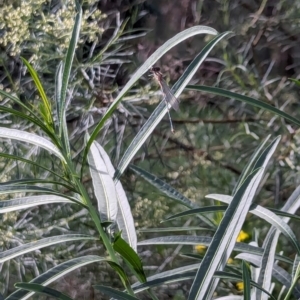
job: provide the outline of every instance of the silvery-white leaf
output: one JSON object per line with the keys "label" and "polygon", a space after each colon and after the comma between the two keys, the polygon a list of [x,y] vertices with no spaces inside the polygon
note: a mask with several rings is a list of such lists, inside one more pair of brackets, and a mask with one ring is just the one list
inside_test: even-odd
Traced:
{"label": "silvery-white leaf", "polygon": [[104,161],[103,154],[103,149],[98,143],[94,141],[91,146],[90,150],[88,154],[88,161],[94,189],[94,193],[98,203],[98,209],[100,213],[101,221],[115,221],[117,214],[118,207],[117,203],[116,188],[113,179],[110,174],[110,170],[111,166],[107,166],[106,162]]}

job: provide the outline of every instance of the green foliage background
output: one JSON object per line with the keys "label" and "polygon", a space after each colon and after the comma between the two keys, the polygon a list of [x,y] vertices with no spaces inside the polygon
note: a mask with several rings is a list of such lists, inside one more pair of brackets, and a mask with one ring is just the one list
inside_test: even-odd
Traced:
{"label": "green foliage background", "polygon": [[[121,1],[114,6],[108,1],[104,7],[97,1],[83,1],[84,15],[77,56],[71,75],[70,94],[71,108],[68,112],[69,130],[74,153],[81,155],[82,133],[86,128],[92,129],[101,117],[121,86],[127,82],[133,72],[159,44],[181,30],[197,24],[212,26],[221,32],[231,30],[235,35],[216,49],[202,66],[193,82],[226,89],[262,100],[299,119],[299,91],[287,77],[297,77],[299,70],[299,3],[289,0],[269,2],[250,1],[243,3],[236,1],[179,1],[177,6],[172,6],[172,1],[143,1],[134,5],[126,1]],[[163,121],[132,162],[163,179],[201,206],[210,202],[203,197],[207,194],[216,192],[230,195],[244,166],[260,142],[269,134],[273,136],[282,135],[281,143],[266,174],[256,202],[264,206],[280,207],[299,183],[299,129],[285,121],[257,108],[233,100],[187,90],[181,98],[180,112],[172,115],[176,132],[173,136],[169,130],[168,120]],[[20,55],[28,59],[41,76],[47,95],[54,95],[53,84],[57,65],[66,52],[74,17],[74,5],[71,0],[59,4],[54,1],[38,1],[2,1],[0,14],[1,84],[4,90],[14,93],[38,111],[40,101],[30,78],[20,61]],[[83,233],[92,231],[84,212],[68,205],[39,207],[26,212],[10,213],[2,217],[2,250],[17,245],[19,239],[26,240],[60,232],[74,231]],[[105,148],[116,166],[132,139],[161,97],[153,83],[145,76],[126,96],[100,134],[98,140]],[[128,170],[122,180],[130,199],[137,229],[148,227],[157,227],[158,222],[181,209],[132,172]],[[8,292],[16,280],[27,280],[61,260],[72,257],[76,254],[93,253],[100,250],[82,242],[79,246],[46,248],[27,258],[26,262],[19,260],[2,266],[2,293]],[[161,60],[162,71],[170,83],[174,82],[199,50],[207,41],[194,38],[177,47]],[[59,168],[44,151],[14,142],[2,142],[1,146],[3,151],[30,158],[34,154],[39,153],[40,163],[50,167]],[[2,161],[1,181],[33,177],[38,171],[21,163]],[[141,255],[150,267],[170,257],[174,249],[149,249],[155,256],[141,250]],[[101,273],[96,270],[82,270],[80,274],[85,274],[92,281],[111,281],[111,274],[101,266]],[[6,114],[1,117],[3,126],[36,131],[36,129]],[[254,226],[264,235],[268,228],[251,215],[245,229],[251,234]],[[283,238],[280,246],[287,256],[293,254]],[[74,275],[61,288],[66,290],[75,285]],[[87,277],[82,277],[76,297],[85,292],[83,287]],[[92,195],[90,177],[86,174],[85,183]],[[138,239],[156,235],[141,232]],[[172,225],[181,227],[182,221],[173,221]],[[214,218],[217,224],[221,216],[215,213]]]}

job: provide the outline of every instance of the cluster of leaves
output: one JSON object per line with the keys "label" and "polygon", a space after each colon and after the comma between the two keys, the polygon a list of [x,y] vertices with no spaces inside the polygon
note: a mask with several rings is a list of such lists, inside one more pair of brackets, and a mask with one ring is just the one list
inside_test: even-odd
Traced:
{"label": "cluster of leaves", "polygon": [[[1,6],[1,14],[0,18],[1,28],[0,40],[1,54],[1,87],[7,92],[21,98],[23,102],[27,102],[34,107],[38,106],[39,99],[31,80],[19,57],[21,56],[27,59],[39,73],[45,90],[53,94],[54,80],[58,63],[62,60],[68,47],[74,22],[75,5],[74,1],[61,2],[33,0],[35,1],[2,1]],[[71,70],[68,97],[73,99],[73,105],[68,108],[67,115],[68,122],[75,123],[81,118],[85,119],[80,126],[91,127],[94,123],[94,116],[97,120],[104,114],[106,107],[111,99],[110,95],[114,89],[113,84],[120,67],[125,63],[129,62],[128,57],[132,56],[132,51],[125,46],[124,42],[129,39],[133,39],[146,33],[144,30],[137,34],[131,30],[124,31],[128,20],[120,21],[120,12],[112,11],[108,14],[102,13],[99,9],[99,1],[91,0],[83,0],[82,5],[83,9],[82,28],[76,51],[77,55]],[[77,129],[71,137],[72,138],[81,131]],[[100,99],[100,105],[94,105],[95,101]],[[110,78],[108,86],[106,78]],[[14,119],[10,122],[15,123]]]}
{"label": "cluster of leaves", "polygon": [[[181,94],[181,112],[172,117],[176,132],[174,136],[168,135],[166,122],[159,126],[167,131],[156,130],[151,138],[152,145],[144,153],[134,159],[143,168],[172,183],[187,197],[204,204],[203,197],[207,194],[217,190],[227,194],[231,193],[244,165],[250,158],[262,139],[271,134],[282,135],[282,140],[275,154],[275,162],[269,168],[263,185],[257,198],[257,202],[272,206],[279,206],[285,202],[298,184],[299,160],[299,129],[290,122],[279,118],[266,110],[237,101],[233,98],[225,98],[217,95],[191,92]],[[292,1],[283,0],[274,2],[264,1],[241,2],[237,1],[194,1],[187,10],[178,11],[175,7],[170,14],[172,1],[164,1],[161,17],[170,31],[176,27],[178,20],[185,21],[190,26],[193,20],[197,24],[196,16],[202,24],[214,24],[213,27],[221,31],[233,30],[236,35],[216,49],[203,64],[193,80],[211,86],[215,86],[261,100],[299,119],[299,89],[287,77],[298,75],[300,71],[298,63],[299,44],[298,40],[299,32],[298,22],[296,17],[299,13],[299,5],[293,5]],[[193,40],[174,54],[165,57],[162,67],[172,80],[184,69],[196,51],[195,44],[203,42]],[[177,209],[157,193],[153,196],[153,188],[147,193],[142,182],[133,176],[138,196],[146,202],[152,202],[148,212],[153,214],[152,207],[163,207],[166,214]],[[267,232],[267,227],[257,223],[255,218],[249,217],[247,224],[249,229],[257,225],[262,232]],[[289,253],[290,249],[281,240],[284,252]],[[179,1],[178,5],[184,6],[184,1]],[[159,27],[155,32],[159,35]],[[144,154],[147,159],[143,161]]]}
{"label": "cluster of leaves", "polygon": [[[18,141],[18,153],[14,152],[14,147],[8,147],[0,154],[7,159],[13,159],[31,166],[30,175],[24,174],[18,181],[7,178],[0,188],[3,195],[19,193],[19,197],[1,202],[0,212],[4,213],[26,208],[32,213],[32,207],[43,204],[48,206],[52,203],[67,203],[65,209],[72,203],[78,207],[78,215],[84,215],[87,224],[91,230],[81,235],[73,224],[70,232],[62,225],[70,223],[71,219],[66,218],[40,232],[34,227],[28,236],[6,234],[2,247],[10,249],[1,253],[1,262],[7,264],[11,261],[18,263],[17,257],[47,246],[70,241],[87,241],[91,242],[76,248],[79,255],[82,246],[91,247],[91,243],[98,245],[96,249],[97,255],[82,256],[67,260],[57,265],[57,261],[52,259],[53,269],[40,274],[35,260],[31,259],[31,265],[36,269],[36,276],[29,284],[21,283],[16,284],[18,290],[6,299],[26,299],[35,292],[54,296],[60,299],[70,299],[70,297],[45,286],[76,268],[96,262],[106,262],[118,275],[127,293],[120,292],[109,287],[94,286],[114,298],[137,299],[135,294],[145,290],[151,298],[157,299],[152,287],[171,282],[180,282],[187,279],[194,279],[193,284],[189,292],[189,299],[210,299],[216,290],[220,296],[225,291],[217,288],[220,278],[232,280],[244,280],[244,297],[249,300],[252,293],[257,299],[272,292],[271,282],[273,276],[284,286],[290,287],[286,299],[292,293],[299,298],[299,287],[295,284],[299,274],[297,256],[294,261],[275,253],[279,234],[283,233],[293,245],[298,255],[300,251],[297,239],[287,223],[299,206],[299,190],[295,191],[281,211],[272,211],[257,205],[252,205],[253,198],[263,178],[264,171],[279,142],[278,137],[268,145],[265,140],[257,150],[243,172],[231,196],[216,194],[207,197],[226,203],[229,207],[217,205],[201,208],[195,203],[158,178],[136,166],[131,166],[132,170],[168,196],[190,209],[180,214],[174,215],[167,220],[196,215],[206,226],[206,230],[214,230],[214,237],[189,235],[164,236],[139,242],[139,246],[160,245],[196,245],[203,244],[209,246],[204,258],[186,252],[186,257],[201,260],[201,263],[191,264],[154,275],[145,276],[140,260],[135,252],[137,245],[134,223],[126,195],[119,180],[133,158],[164,116],[168,110],[164,102],[160,103],[128,147],[115,170],[108,156],[96,139],[99,132],[104,126],[125,94],[131,87],[165,52],[188,37],[202,33],[216,35],[195,57],[171,90],[178,97],[186,87],[190,90],[219,95],[240,101],[281,117],[298,126],[300,122],[296,119],[271,105],[250,97],[218,88],[196,85],[187,86],[193,75],[216,44],[226,36],[227,32],[218,35],[214,29],[203,26],[193,27],[180,33],[160,47],[134,74],[118,95],[94,129],[90,136],[86,133],[81,155],[73,149],[66,122],[68,108],[67,93],[82,17],[81,7],[77,7],[78,12],[73,33],[64,63],[58,66],[55,90],[56,110],[52,109],[52,105],[46,95],[37,73],[27,61],[23,60],[31,75],[39,92],[41,100],[38,113],[11,94],[1,90],[2,97],[22,107],[21,111],[8,106],[1,106],[0,110],[26,121],[35,130],[34,134],[27,131],[1,127],[0,136]],[[235,243],[249,211],[268,222],[272,226],[261,249],[258,242],[253,245]],[[245,262],[241,271],[237,268],[228,266],[227,262],[233,250],[241,252],[238,257],[260,268],[251,270],[251,278]],[[207,212],[226,211],[218,224],[207,216]],[[121,259],[140,282],[130,285],[129,276],[121,265]],[[83,177],[87,161],[93,186],[84,185]],[[274,263],[274,258],[294,267],[290,274]],[[24,214],[13,227],[17,233],[20,225],[27,223],[29,214]],[[99,256],[99,245],[103,245],[110,259]],[[24,269],[20,268],[18,275],[20,281],[26,281]],[[202,228],[181,226],[180,230],[195,231]],[[54,255],[73,256],[63,251],[59,251]],[[60,235],[53,236],[53,228],[61,230]],[[120,233],[115,234],[115,222]],[[179,229],[170,227],[168,233]],[[93,203],[92,198],[97,201],[97,209]],[[26,146],[33,143],[34,148]],[[284,216],[283,220],[275,214]],[[40,170],[44,171],[41,178]],[[39,195],[28,195],[34,193]]]}

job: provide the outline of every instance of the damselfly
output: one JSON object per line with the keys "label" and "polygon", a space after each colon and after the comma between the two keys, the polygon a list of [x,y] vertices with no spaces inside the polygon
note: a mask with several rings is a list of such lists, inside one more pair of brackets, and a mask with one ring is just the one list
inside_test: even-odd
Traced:
{"label": "damselfly", "polygon": [[171,91],[169,87],[163,78],[163,74],[160,72],[160,68],[156,67],[152,67],[150,70],[152,73],[155,80],[159,85],[163,94],[164,94],[164,98],[163,101],[165,101],[170,122],[171,129],[172,133],[174,133],[174,129],[172,123],[169,110],[171,106],[175,111],[179,111],[179,102],[178,100]]}

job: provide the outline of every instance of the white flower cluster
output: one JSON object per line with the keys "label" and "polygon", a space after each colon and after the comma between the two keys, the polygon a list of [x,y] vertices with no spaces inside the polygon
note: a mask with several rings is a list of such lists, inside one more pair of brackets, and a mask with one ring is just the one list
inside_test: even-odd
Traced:
{"label": "white flower cluster", "polygon": [[[74,1],[68,1],[60,8],[54,12],[49,9],[50,2],[43,0],[25,0],[21,1],[5,1],[0,8],[0,46],[5,48],[6,52],[11,56],[19,55],[24,51],[31,54],[30,62],[34,62],[42,59],[45,54],[54,53],[59,56],[64,54],[70,40],[76,12]],[[90,8],[90,10],[85,10],[83,14],[81,29],[81,34],[79,43],[90,42],[94,41],[102,34],[103,30],[99,25],[99,21],[106,17],[102,12],[95,8],[97,1],[93,0],[86,0],[84,4],[84,8]]]}

